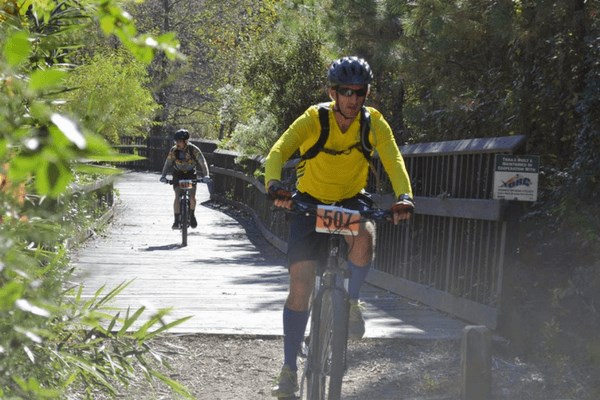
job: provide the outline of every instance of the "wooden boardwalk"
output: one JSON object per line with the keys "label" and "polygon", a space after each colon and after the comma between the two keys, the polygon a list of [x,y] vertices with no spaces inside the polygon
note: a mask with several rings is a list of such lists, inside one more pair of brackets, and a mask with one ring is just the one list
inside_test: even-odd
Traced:
{"label": "wooden boardwalk", "polygon": [[[196,214],[199,226],[189,234],[187,247],[180,247],[181,232],[171,230],[173,193],[171,186],[159,183],[159,174],[131,172],[120,177],[116,184],[119,193],[114,219],[106,230],[90,239],[85,245],[73,252],[72,262],[75,267],[75,279],[84,284],[84,294],[88,297],[105,284],[106,291],[123,282],[134,280],[116,299],[113,305],[120,309],[146,307],[148,311],[144,315],[150,316],[153,310],[172,308],[169,318],[193,317],[170,332],[177,333],[240,334],[282,336],[282,309],[287,291],[288,277],[283,255],[268,246],[256,229],[248,224],[243,225],[210,202],[206,185],[198,185]],[[367,284],[362,293],[362,299],[365,303],[366,337],[387,337],[419,339],[460,339],[465,324],[444,314]]]}

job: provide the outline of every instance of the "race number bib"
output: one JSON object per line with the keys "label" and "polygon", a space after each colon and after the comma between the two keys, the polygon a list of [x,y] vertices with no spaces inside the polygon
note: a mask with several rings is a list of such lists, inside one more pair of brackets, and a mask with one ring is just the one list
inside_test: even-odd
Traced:
{"label": "race number bib", "polygon": [[317,209],[316,228],[317,232],[333,234],[351,235],[356,236],[359,231],[360,214],[357,210],[352,210],[341,207],[325,205],[319,205]]}
{"label": "race number bib", "polygon": [[191,180],[185,180],[181,179],[183,180],[179,180],[178,184],[180,189],[192,189],[193,187],[193,181]]}

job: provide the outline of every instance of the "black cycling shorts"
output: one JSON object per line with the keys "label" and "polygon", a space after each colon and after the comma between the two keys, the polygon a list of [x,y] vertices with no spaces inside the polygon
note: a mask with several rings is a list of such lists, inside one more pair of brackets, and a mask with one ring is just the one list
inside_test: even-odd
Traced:
{"label": "black cycling shorts", "polygon": [[172,172],[173,178],[173,185],[174,189],[177,189],[179,184],[179,180],[193,180],[197,178],[197,175],[195,170],[189,171],[176,171],[178,170]]}
{"label": "black cycling shorts", "polygon": [[[288,267],[297,262],[304,261],[316,261],[323,265],[327,261],[328,240],[329,234],[324,233],[315,232],[316,216],[308,216],[297,214],[292,214],[290,218],[287,255]],[[354,197],[340,201],[336,205],[351,209],[363,211],[372,207],[373,202],[369,196],[360,192]],[[324,204],[306,193],[297,192],[293,194],[293,199],[314,204]]]}

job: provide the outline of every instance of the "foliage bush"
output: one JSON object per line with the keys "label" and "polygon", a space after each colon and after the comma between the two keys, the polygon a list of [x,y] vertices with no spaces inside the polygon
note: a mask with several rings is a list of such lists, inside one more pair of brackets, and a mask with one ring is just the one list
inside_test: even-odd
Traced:
{"label": "foliage bush", "polygon": [[223,97],[223,104],[232,103],[232,94],[238,93],[236,100],[241,104],[237,108],[237,115],[221,114],[221,124],[226,126],[232,122],[237,122],[225,141],[223,146],[233,149],[246,156],[266,155],[274,142],[293,120],[303,113],[308,106],[317,102],[327,100],[325,93],[325,73],[327,65],[321,55],[321,41],[316,30],[309,29],[303,30],[294,37],[280,29],[277,34],[249,50],[241,68],[244,84],[227,92],[228,96]]}
{"label": "foliage bush", "polygon": [[145,86],[149,81],[145,64],[137,60],[123,50],[113,50],[95,54],[82,65],[76,68],[66,77],[64,85],[68,88],[68,92],[61,96],[66,102],[64,109],[71,115],[76,116],[78,122],[92,131],[98,133],[113,144],[120,144],[120,138],[126,136],[132,137],[141,136],[146,136],[158,107],[151,93]]}
{"label": "foliage bush", "polygon": [[89,201],[77,201],[65,195],[78,169],[87,169],[80,161],[120,160],[100,135],[60,112],[58,93],[64,93],[64,83],[70,71],[69,63],[72,52],[80,43],[74,42],[73,30],[97,18],[104,32],[118,36],[122,43],[145,61],[158,49],[173,50],[169,56],[175,55],[174,43],[167,38],[151,41],[138,36],[132,23],[114,1],[68,1],[62,2],[8,2],[0,8],[0,94],[4,100],[0,112],[0,263],[0,397],[15,399],[46,398],[64,398],[67,392],[79,390],[91,399],[97,390],[116,394],[115,383],[128,383],[136,366],[140,366],[149,379],[160,379],[182,396],[191,397],[185,388],[154,370],[149,360],[160,357],[148,346],[147,341],[185,319],[164,325],[162,318],[168,311],[164,309],[142,322],[143,308],[123,315],[112,315],[108,303],[126,287],[126,283],[105,293],[101,288],[92,299],[81,298],[82,289],[68,282],[70,271],[64,241],[73,231],[73,227],[89,219],[90,212],[79,208],[73,213],[66,212],[72,207],[97,206]]}

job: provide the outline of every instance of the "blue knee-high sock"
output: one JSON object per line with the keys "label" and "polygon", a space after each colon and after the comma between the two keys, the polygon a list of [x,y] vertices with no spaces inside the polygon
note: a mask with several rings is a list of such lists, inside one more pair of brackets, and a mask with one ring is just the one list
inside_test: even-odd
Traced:
{"label": "blue knee-high sock", "polygon": [[347,263],[350,274],[348,293],[350,299],[355,300],[359,298],[359,292],[361,287],[365,281],[372,263],[370,263],[363,267],[360,267],[349,261]]}
{"label": "blue knee-high sock", "polygon": [[294,311],[285,306],[283,313],[284,339],[284,364],[288,365],[293,371],[297,370],[297,354],[304,336],[309,316],[309,311]]}

